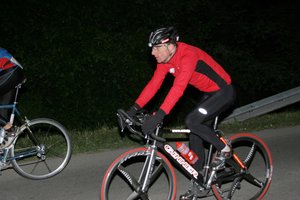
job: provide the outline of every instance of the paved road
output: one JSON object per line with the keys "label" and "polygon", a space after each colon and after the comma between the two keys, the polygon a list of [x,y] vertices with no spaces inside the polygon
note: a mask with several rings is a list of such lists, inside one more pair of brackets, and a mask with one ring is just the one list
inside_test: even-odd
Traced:
{"label": "paved road", "polygon": [[[112,160],[126,150],[124,148],[116,151],[108,151],[99,153],[75,155],[66,169],[62,173],[55,177],[47,180],[39,181],[34,181],[23,178],[18,175],[12,170],[5,170],[0,178],[0,200],[89,200],[99,200],[99,194],[103,175],[109,164]],[[268,145],[273,155],[274,170],[272,183],[268,193],[265,199],[269,200],[298,200],[300,197],[299,183],[300,185],[300,126],[285,128],[274,130],[267,130],[255,133],[264,139]],[[187,181],[183,176],[178,175],[178,194],[184,192]]]}

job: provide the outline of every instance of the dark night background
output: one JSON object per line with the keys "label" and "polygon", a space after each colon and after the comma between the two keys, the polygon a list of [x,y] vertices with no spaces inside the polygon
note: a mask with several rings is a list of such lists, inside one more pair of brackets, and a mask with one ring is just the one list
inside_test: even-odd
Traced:
{"label": "dark night background", "polygon": [[[22,110],[31,117],[52,117],[59,120],[69,128],[95,128],[102,125],[115,126],[115,109],[120,108],[128,108],[134,101],[139,93],[151,76],[155,65],[147,45],[149,33],[154,29],[163,26],[173,25],[179,30],[182,41],[198,46],[210,54],[231,74],[238,93],[237,107],[295,87],[300,86],[299,49],[299,2],[263,0],[259,1],[233,0],[229,1],[219,0],[187,0],[183,1],[175,0],[158,1],[148,0],[121,1],[113,0],[74,0],[70,1],[58,0],[18,0],[1,2],[0,11],[1,17],[0,46],[10,51],[24,67],[26,75],[28,80],[22,92],[20,103]],[[182,98],[169,117],[179,119],[198,101],[192,88],[188,88],[187,95]],[[173,80],[168,78],[160,93],[152,103],[156,109]],[[299,105],[293,105],[293,109],[299,109]]]}

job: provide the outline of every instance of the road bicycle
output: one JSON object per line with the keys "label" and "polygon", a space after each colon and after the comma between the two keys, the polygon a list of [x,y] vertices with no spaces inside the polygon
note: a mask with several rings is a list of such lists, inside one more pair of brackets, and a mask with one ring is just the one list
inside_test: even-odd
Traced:
{"label": "road bicycle", "polygon": [[[11,109],[10,122],[13,126],[13,130],[14,138],[10,144],[0,144],[0,172],[6,169],[12,168],[20,175],[27,178],[37,180],[49,178],[59,174],[68,164],[71,158],[71,141],[68,132],[64,126],[55,120],[47,118],[38,118],[30,120],[25,116],[22,115],[17,106],[17,99],[21,86],[25,81],[16,86],[15,100],[13,104],[0,105],[0,109]],[[7,123],[2,119],[0,119],[1,126]],[[3,140],[7,139],[7,135],[5,138],[0,138]]]}
{"label": "road bicycle", "polygon": [[[145,140],[145,147],[141,147],[130,150],[124,153],[112,162],[105,174],[102,183],[100,199],[105,200],[113,200],[118,199],[135,200],[139,199],[144,200],[154,199],[161,200],[165,199],[172,200],[176,199],[176,176],[174,167],[191,180],[191,184],[190,189],[194,192],[195,196],[193,200],[206,197],[213,196],[217,199],[262,199],[268,190],[271,182],[273,170],[272,157],[269,149],[263,140],[253,134],[245,133],[236,134],[226,139],[223,134],[217,130],[217,124],[218,118],[215,119],[213,127],[220,139],[230,145],[233,151],[231,159],[226,160],[225,166],[221,168],[213,167],[212,163],[217,152],[211,144],[206,151],[206,159],[203,171],[198,172],[174,149],[172,144],[167,142],[163,135],[162,124],[158,125],[155,132],[149,135],[144,135],[141,130],[141,126],[147,115],[142,113],[132,119],[124,110],[119,109],[117,113],[119,125],[122,132],[126,127],[134,138],[137,136]],[[170,131],[174,133],[183,132],[190,133],[189,129],[171,129]]]}

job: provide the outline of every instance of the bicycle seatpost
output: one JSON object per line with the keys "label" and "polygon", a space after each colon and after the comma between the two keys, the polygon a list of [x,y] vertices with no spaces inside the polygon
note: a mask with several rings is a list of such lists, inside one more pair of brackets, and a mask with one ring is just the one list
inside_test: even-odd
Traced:
{"label": "bicycle seatpost", "polygon": [[21,89],[22,84],[23,83],[19,83],[15,88],[16,88],[16,90],[14,102],[15,104],[17,101],[18,94],[19,92],[20,87]]}
{"label": "bicycle seatpost", "polygon": [[220,117],[216,116],[214,120],[214,124],[213,127],[215,131],[217,128],[218,122],[218,118]]}
{"label": "bicycle seatpost", "polygon": [[16,90],[15,94],[14,103],[13,103],[14,105],[12,109],[12,110],[9,122],[11,124],[13,124],[14,120],[16,107],[18,95],[19,94],[19,90],[21,87],[22,83],[19,83],[16,87],[15,85]]}

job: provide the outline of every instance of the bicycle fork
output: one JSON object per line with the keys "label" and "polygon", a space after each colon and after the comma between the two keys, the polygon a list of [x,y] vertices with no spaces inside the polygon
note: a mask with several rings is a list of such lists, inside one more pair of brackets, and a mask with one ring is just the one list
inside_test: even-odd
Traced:
{"label": "bicycle fork", "polygon": [[141,184],[141,188],[140,189],[141,193],[146,193],[148,190],[150,185],[152,173],[153,173],[154,165],[155,165],[157,148],[155,144],[152,145],[148,147],[149,154],[148,154],[144,163],[143,166],[138,182]]}

